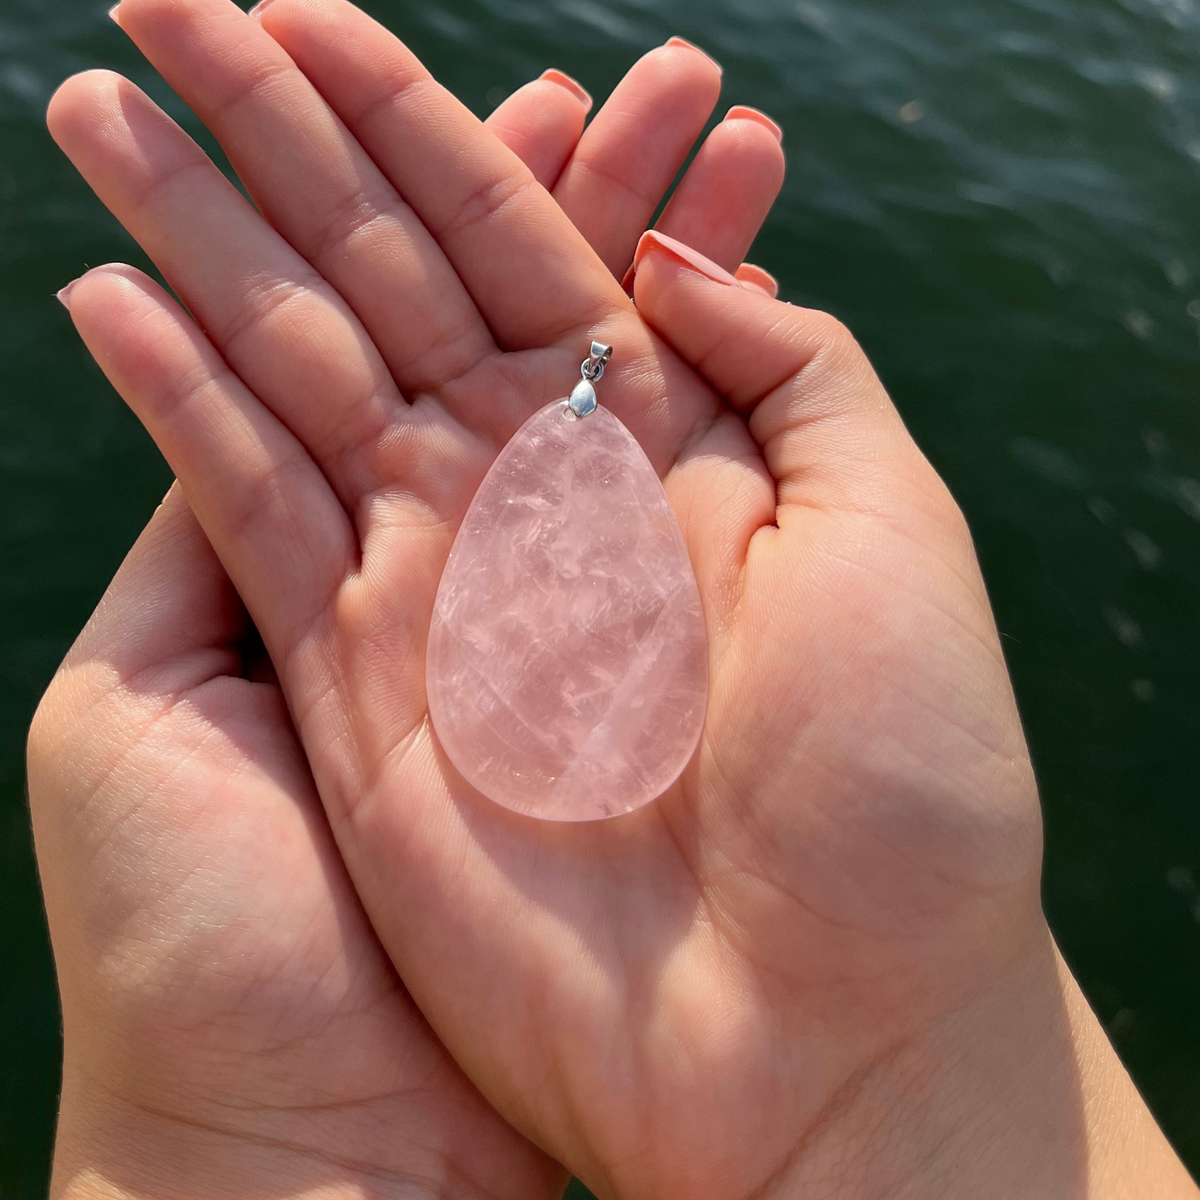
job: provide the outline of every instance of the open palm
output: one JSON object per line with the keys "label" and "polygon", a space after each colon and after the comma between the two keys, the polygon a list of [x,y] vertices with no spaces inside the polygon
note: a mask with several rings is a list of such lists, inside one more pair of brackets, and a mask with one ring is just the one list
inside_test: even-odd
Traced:
{"label": "open palm", "polygon": [[[131,1194],[162,1194],[180,1162],[205,1162],[187,1174],[199,1187],[236,1189],[266,1180],[296,1192],[360,1181],[408,1195],[555,1197],[563,1191],[562,1169],[512,1132],[467,1081],[430,1031],[379,946],[339,858],[277,684],[237,648],[247,635],[244,609],[177,487],[173,489],[135,547],[44,700],[31,739],[30,779],[40,863],[58,958],[67,1045],[54,1193],[59,1196],[84,1169],[73,1153],[82,1145],[104,1149],[87,1167]],[[128,1163],[129,1147],[165,1143],[175,1152],[147,1177],[145,1156]],[[231,1159],[242,1164],[225,1179],[211,1167]]]}
{"label": "open palm", "polygon": [[[559,1165],[509,1128],[454,1064],[412,1002],[372,930],[338,854],[277,681],[254,653],[244,607],[177,487],[156,515],[55,681],[31,736],[31,787],[43,875],[59,959],[67,1036],[67,1075],[59,1145],[102,1111],[104,1125],[76,1132],[105,1148],[117,1184],[155,1187],[156,1180],[120,1178],[122,1146],[169,1132],[183,1154],[217,1161],[231,1142],[262,1177],[297,1190],[357,1180],[398,1193],[529,1198],[560,1193],[565,1176]],[[51,123],[112,204],[156,256],[175,285],[233,362],[295,372],[286,388],[321,361],[293,324],[296,295],[277,312],[263,268],[297,272],[305,262],[232,191],[189,141],[131,85],[100,73],[73,81],[56,99]],[[587,102],[551,80],[530,85],[494,113],[491,124],[546,184],[560,183],[559,200],[621,274],[642,229],[717,99],[720,73],[704,56],[678,45],[653,53],[635,68],[580,143]],[[736,265],[777,191],[783,161],[775,138],[752,114],[720,125],[678,190],[664,222]],[[202,47],[190,46],[162,6],[141,5],[129,18],[151,50],[161,44],[176,78],[193,82],[199,108],[213,83]],[[208,5],[191,14],[200,26],[208,17],[214,68],[229,65],[248,38],[278,63],[284,56],[257,26],[226,5]],[[245,167],[264,209],[288,232],[287,173],[297,167],[277,144],[273,163]],[[306,332],[345,333],[347,308],[331,289],[314,286],[315,273],[294,281],[311,303]],[[178,353],[123,305],[107,314],[125,356]],[[640,180],[642,192],[614,204],[590,190],[573,197],[571,179],[590,170],[604,174],[619,193],[624,172]],[[352,355],[307,386],[313,403],[359,384]],[[278,95],[229,120],[269,140],[273,132],[264,116],[288,100]],[[631,137],[620,126],[632,106],[649,122]],[[234,332],[254,303],[263,309],[256,331]],[[313,107],[296,121],[293,141],[314,130]],[[60,1159],[58,1186],[65,1186],[73,1165]],[[317,119],[316,132],[337,138],[336,128]],[[96,147],[116,127],[126,139]],[[369,254],[388,246],[386,227]]]}
{"label": "open palm", "polygon": [[[50,114],[55,133],[116,213],[142,233],[148,209],[177,212],[142,239],[165,258],[205,236],[238,249],[237,271],[196,259],[197,295],[226,294],[194,323],[150,281],[112,268],[88,274],[71,292],[72,316],[98,360],[157,440],[269,648],[340,850],[376,931],[425,1015],[468,1074],[509,1120],[604,1193],[723,1200],[788,1187],[830,1103],[889,1062],[1037,941],[1038,830],[1033,785],[988,607],[962,523],[849,339],[831,321],[692,273],[661,250],[641,262],[634,309],[607,267],[525,167],[432,79],[401,44],[342,0],[275,0],[260,16],[270,39],[220,0],[125,0],[119,19],[161,67],[176,46],[204,56],[187,96],[240,166],[272,134],[297,187],[273,190],[266,206],[291,247],[240,208],[211,218],[210,169],[186,143],[160,145],[143,101],[124,86],[90,76],[67,87]],[[489,463],[528,414],[567,391],[591,338],[617,346],[603,399],[633,431],[664,478],[697,570],[712,649],[707,733],[691,770],[656,806],[623,821],[566,828],[516,818],[471,791],[445,762],[427,719],[423,663],[432,598],[457,525]],[[272,129],[255,108],[287,88]],[[138,187],[128,166],[155,157]],[[237,23],[238,55],[220,41]]]}
{"label": "open palm", "polygon": [[[1058,966],[1038,905],[1040,838],[1034,783],[990,612],[964,523],[850,337],[830,318],[781,305],[665,238],[644,242],[632,306],[612,275],[633,248],[598,255],[519,160],[437,85],[402,45],[343,0],[272,0],[255,32],[222,0],[124,0],[120,19],[163,70],[181,46],[194,58],[190,99],[246,175],[263,135],[282,145],[272,218],[291,246],[227,210],[209,227],[194,149],[156,148],[135,96],[99,79],[72,83],[51,112],[56,135],[112,208],[164,257],[209,238],[237,249],[235,274],[193,255],[200,329],[150,281],[117,267],[90,272],[71,291],[72,316],[98,360],[159,443],[269,648],[341,855],[377,934],[419,1007],[468,1076],[512,1123],[605,1196],[734,1200],[804,1194],[906,1194],[871,1174],[884,1158],[918,1169],[960,1153],[959,1126],[927,1120],[939,1092],[973,1113],[997,1063],[980,1047],[1012,1045],[1027,996],[1057,997]],[[521,819],[472,792],[445,760],[427,718],[423,654],[435,589],[459,521],[488,465],[527,415],[567,391],[592,338],[617,346],[602,398],[635,434],[663,478],[697,570],[710,642],[710,701],[703,743],[683,779],[653,806],[613,822],[565,826]],[[604,172],[580,168],[558,187],[630,199]],[[1069,1163],[1047,1192],[1066,1196],[1076,1180]],[[148,208],[182,215],[157,227],[140,221]],[[1057,1044],[1053,1002],[1038,1046]],[[1069,1097],[1052,1096],[1051,1109],[1070,1120]],[[269,121],[251,119],[282,93]]]}

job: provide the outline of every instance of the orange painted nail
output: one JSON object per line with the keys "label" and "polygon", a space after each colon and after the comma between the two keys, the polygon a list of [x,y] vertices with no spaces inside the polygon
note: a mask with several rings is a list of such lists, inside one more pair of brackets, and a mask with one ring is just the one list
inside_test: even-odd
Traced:
{"label": "orange painted nail", "polygon": [[652,250],[660,250],[670,255],[682,264],[713,281],[732,286],[739,286],[739,280],[719,265],[685,244],[651,229],[641,236],[634,259],[634,271]]}
{"label": "orange painted nail", "polygon": [[744,262],[735,273],[738,280],[745,286],[761,291],[772,299],[777,298],[779,291],[779,284],[773,275],[756,265]]}
{"label": "orange painted nail", "polygon": [[560,70],[556,69],[550,69],[541,74],[540,79],[556,84],[569,92],[584,104],[586,111],[590,111],[593,106],[593,97],[577,81]]}
{"label": "orange painted nail", "polygon": [[723,75],[723,68],[712,56],[695,44],[677,35],[668,39],[665,45],[688,49],[701,55],[710,61]]}
{"label": "orange painted nail", "polygon": [[749,120],[759,123],[769,130],[782,145],[783,139],[783,130],[774,120],[759,110],[747,106],[739,105],[731,108],[725,116],[724,120]]}

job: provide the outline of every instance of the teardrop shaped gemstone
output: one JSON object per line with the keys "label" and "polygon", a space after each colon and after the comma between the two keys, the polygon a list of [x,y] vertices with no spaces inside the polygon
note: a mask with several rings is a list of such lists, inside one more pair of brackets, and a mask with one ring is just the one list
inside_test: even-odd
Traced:
{"label": "teardrop shaped gemstone", "polygon": [[620,421],[603,406],[581,420],[560,400],[541,409],[516,433],[487,473],[456,536],[437,592],[427,651],[427,692],[434,729],[450,761],[475,788],[509,809],[549,820],[581,821],[623,814],[653,800],[675,781],[693,754],[703,726],[707,689],[707,648],[698,589],[679,529],[658,477],[637,442]]}

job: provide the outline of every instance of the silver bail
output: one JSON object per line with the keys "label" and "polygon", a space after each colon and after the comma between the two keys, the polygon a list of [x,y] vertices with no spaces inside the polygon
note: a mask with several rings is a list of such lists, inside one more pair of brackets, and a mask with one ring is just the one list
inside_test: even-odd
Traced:
{"label": "silver bail", "polygon": [[613,347],[594,341],[591,343],[590,356],[584,368],[584,375],[594,381],[600,378],[613,352]]}
{"label": "silver bail", "polygon": [[597,406],[596,392],[594,385],[602,376],[613,351],[613,347],[593,341],[589,357],[581,366],[581,380],[574,389],[568,401],[569,409],[575,417],[582,418],[594,412]]}

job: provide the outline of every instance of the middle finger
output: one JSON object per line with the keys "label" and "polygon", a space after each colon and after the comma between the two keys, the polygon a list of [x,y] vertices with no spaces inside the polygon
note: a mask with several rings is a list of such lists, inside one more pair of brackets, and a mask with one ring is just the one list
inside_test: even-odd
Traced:
{"label": "middle finger", "polygon": [[382,354],[398,386],[410,397],[463,374],[496,348],[486,326],[458,276],[428,231],[280,46],[229,0],[177,4],[169,0],[124,0],[115,11],[117,21],[176,92],[212,131],[262,212],[299,253],[334,286],[358,316]]}

